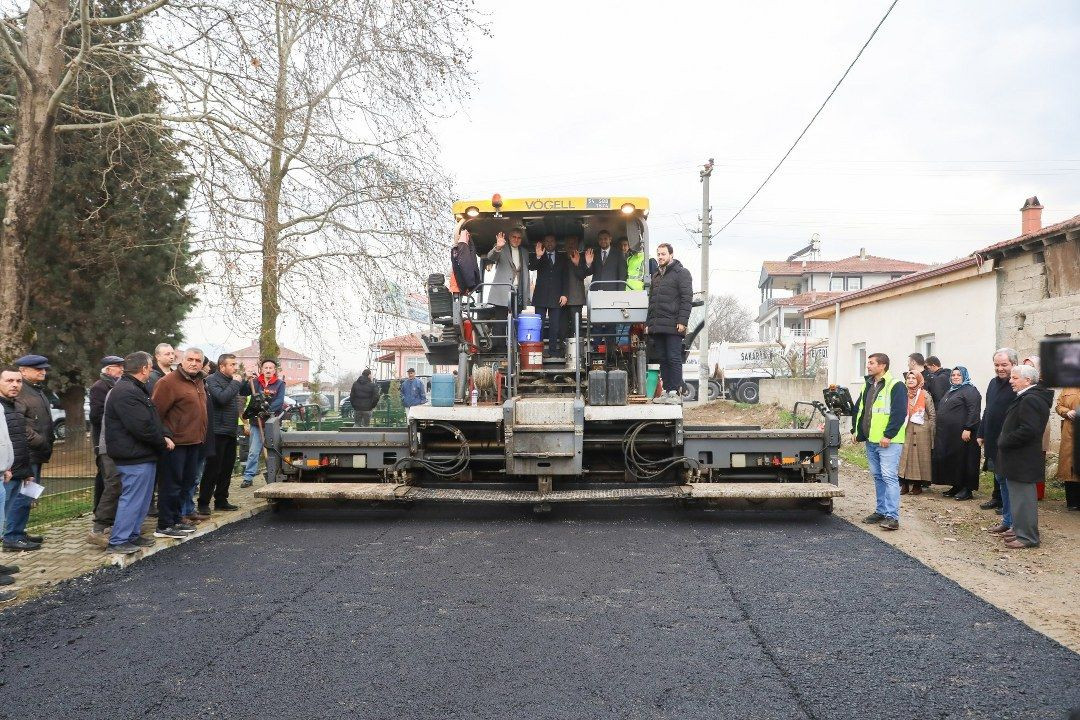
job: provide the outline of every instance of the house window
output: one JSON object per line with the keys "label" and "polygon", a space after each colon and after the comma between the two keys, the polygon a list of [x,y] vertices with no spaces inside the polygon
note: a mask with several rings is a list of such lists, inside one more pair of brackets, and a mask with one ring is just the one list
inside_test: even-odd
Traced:
{"label": "house window", "polygon": [[857,377],[862,377],[865,371],[867,359],[867,351],[865,343],[858,343],[852,345],[853,351],[853,359],[855,371]]}
{"label": "house window", "polygon": [[916,344],[919,352],[925,357],[929,357],[936,354],[936,338],[934,334],[929,334],[916,337]]}
{"label": "house window", "polygon": [[829,291],[844,291],[844,277],[830,277],[830,282]]}
{"label": "house window", "polygon": [[411,357],[406,359],[406,370],[411,369],[415,370],[416,374],[420,376],[429,376],[432,374],[430,365],[424,357]]}
{"label": "house window", "polygon": [[862,276],[856,276],[847,278],[847,290],[857,290],[862,289]]}

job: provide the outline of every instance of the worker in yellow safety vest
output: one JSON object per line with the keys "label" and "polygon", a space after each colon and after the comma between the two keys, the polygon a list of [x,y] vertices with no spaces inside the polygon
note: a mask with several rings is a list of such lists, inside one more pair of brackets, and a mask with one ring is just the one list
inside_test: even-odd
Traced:
{"label": "worker in yellow safety vest", "polygon": [[644,290],[645,286],[646,259],[644,253],[641,249],[640,244],[633,253],[630,248],[630,244],[628,239],[624,237],[620,242],[620,248],[627,264],[627,271],[626,290]]}
{"label": "worker in yellow safety vest", "polygon": [[873,353],[867,358],[865,384],[855,405],[852,430],[856,440],[865,443],[869,469],[875,480],[876,500],[876,511],[863,519],[866,524],[878,524],[885,530],[899,529],[899,505],[900,493],[898,471],[905,435],[907,416],[907,391],[904,382],[889,373],[890,358],[884,353]]}

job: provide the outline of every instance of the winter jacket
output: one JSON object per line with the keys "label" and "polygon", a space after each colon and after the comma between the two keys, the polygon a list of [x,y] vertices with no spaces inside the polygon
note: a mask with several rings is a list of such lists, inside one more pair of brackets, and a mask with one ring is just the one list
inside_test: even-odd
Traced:
{"label": "winter jacket", "polygon": [[424,382],[419,378],[407,379],[401,382],[400,389],[403,406],[407,408],[422,404],[427,401]]}
{"label": "winter jacket", "polygon": [[380,394],[378,385],[366,377],[361,376],[353,383],[350,393],[350,401],[354,412],[370,412],[376,407],[379,401]]}
{"label": "winter jacket", "polygon": [[167,434],[155,405],[151,400],[146,384],[126,373],[118,381],[107,397],[103,419],[103,435],[106,454],[118,465],[128,465],[157,462],[160,456],[167,448],[165,441]]}
{"label": "winter jacket", "polygon": [[[883,432],[884,438],[894,439],[907,420],[908,399],[906,386],[902,381],[898,381],[892,387],[889,405],[890,410],[888,422]],[[868,375],[864,377],[864,389],[856,400],[852,420],[852,432],[856,434],[856,439],[859,443],[869,440],[863,422],[865,411],[863,401],[871,395],[872,376]],[[878,381],[879,392],[884,391],[884,379]],[[866,405],[874,406],[872,401]]]}
{"label": "winter jacket", "polygon": [[163,370],[155,363],[152,369],[148,380],[146,384],[149,393],[152,396],[154,388],[157,382],[171,372],[169,369]]}
{"label": "winter jacket", "polygon": [[42,387],[28,382],[24,382],[18,398],[26,408],[35,433],[44,439],[44,443],[30,448],[31,464],[47,463],[50,458],[55,437],[52,416],[52,403]]}
{"label": "winter jacket", "polygon": [[458,291],[462,293],[470,292],[481,282],[481,278],[478,258],[475,247],[470,236],[467,242],[458,242],[451,248],[451,258],[452,270]]}
{"label": "winter jacket", "polygon": [[925,376],[925,386],[933,399],[936,407],[940,407],[943,398],[949,392],[951,368],[942,368],[935,372],[928,372]]}
{"label": "winter jacket", "polygon": [[692,275],[678,260],[671,260],[664,271],[655,273],[652,277],[646,324],[649,334],[677,334],[676,325],[688,326],[692,303]]}
{"label": "winter jacket", "polygon": [[997,471],[1013,482],[1036,483],[1045,481],[1046,470],[1042,444],[1043,433],[1049,418],[1053,397],[1052,390],[1037,384],[1019,394],[1009,406],[997,442],[998,452]]}
{"label": "winter jacket", "polygon": [[569,262],[564,254],[554,251],[549,253],[545,252],[541,258],[537,258],[534,252],[529,254],[528,268],[536,271],[536,279],[533,290],[532,303],[535,308],[548,308],[560,306],[560,297],[566,296],[569,290],[570,276]]}
{"label": "winter jacket", "polygon": [[283,411],[285,396],[285,381],[279,376],[273,376],[271,380],[260,374],[252,381],[245,381],[240,388],[239,395],[249,397],[252,393],[252,384],[257,388],[261,388],[264,395],[268,398],[270,412],[274,415],[278,415]]}
{"label": "winter jacket", "polygon": [[198,445],[204,442],[208,424],[206,390],[202,376],[191,377],[180,367],[164,377],[156,383],[151,397],[161,419],[176,445]]}
{"label": "winter jacket", "polygon": [[985,462],[985,469],[992,470],[996,467],[997,449],[997,439],[1000,434],[1005,415],[1016,395],[1012,389],[1008,378],[1002,379],[996,376],[989,381],[984,400],[984,407],[977,437],[984,439]]}
{"label": "winter jacket", "polygon": [[236,435],[241,409],[243,402],[239,397],[243,386],[242,382],[220,372],[215,372],[205,379],[205,385],[212,402],[212,413],[210,419],[211,432],[216,435]]}
{"label": "winter jacket", "polygon": [[10,439],[5,416],[0,417],[0,477],[11,467],[14,460],[14,451]]}
{"label": "winter jacket", "polygon": [[101,430],[105,402],[108,392],[116,385],[116,379],[104,374],[89,390],[89,421],[91,425],[91,435],[92,443],[96,454],[99,449]]}
{"label": "winter jacket", "polygon": [[44,437],[38,434],[35,430],[27,408],[18,398],[12,399],[5,397],[0,397],[0,406],[3,410],[5,423],[12,450],[12,459],[10,467],[13,479],[22,479],[31,476],[32,453],[36,450],[45,446]]}

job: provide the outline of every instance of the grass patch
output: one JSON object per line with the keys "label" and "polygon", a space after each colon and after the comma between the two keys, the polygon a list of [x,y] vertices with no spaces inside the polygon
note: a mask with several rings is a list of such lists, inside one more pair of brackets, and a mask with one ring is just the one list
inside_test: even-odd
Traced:
{"label": "grass patch", "polygon": [[39,528],[50,524],[67,520],[91,511],[93,507],[93,486],[72,491],[41,496],[32,509],[27,528]]}
{"label": "grass patch", "polygon": [[868,463],[865,452],[865,447],[861,444],[854,444],[850,445],[843,445],[839,450],[839,456],[843,462],[860,468],[864,470],[868,470]]}

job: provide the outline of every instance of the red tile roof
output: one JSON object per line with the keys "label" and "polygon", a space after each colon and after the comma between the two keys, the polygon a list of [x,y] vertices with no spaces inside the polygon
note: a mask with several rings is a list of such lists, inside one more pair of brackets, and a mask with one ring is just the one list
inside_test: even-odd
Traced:
{"label": "red tile roof", "polygon": [[975,252],[980,255],[988,255],[998,252],[1036,240],[1074,229],[1080,228],[1080,214],[1061,222],[1047,226],[1037,231],[999,242]]}
{"label": "red tile roof", "polygon": [[773,304],[777,306],[792,307],[804,307],[845,294],[843,291],[812,291],[785,298],[775,298]]}
{"label": "red tile roof", "polygon": [[[241,357],[262,357],[258,341],[254,341],[250,344],[241,350],[230,351],[234,354]],[[278,360],[301,360],[310,361],[311,358],[279,345]]]}
{"label": "red tile roof", "polygon": [[854,299],[871,295],[889,289],[917,282],[971,266],[980,264],[980,260],[974,254],[942,264],[930,267],[923,271],[906,275],[901,278],[860,290],[844,293],[836,298],[817,302],[805,308],[806,312],[826,307],[838,300],[844,302]]}
{"label": "red tile roof", "polygon": [[423,351],[423,347],[418,333],[412,333],[404,335],[398,336],[383,340],[375,344],[375,348],[382,350],[415,351]]}
{"label": "red tile roof", "polygon": [[764,261],[762,265],[763,273],[770,275],[797,276],[807,273],[824,273],[828,272],[839,273],[877,273],[914,272],[928,268],[926,264],[868,255],[864,258],[856,255],[838,260],[786,261]]}

